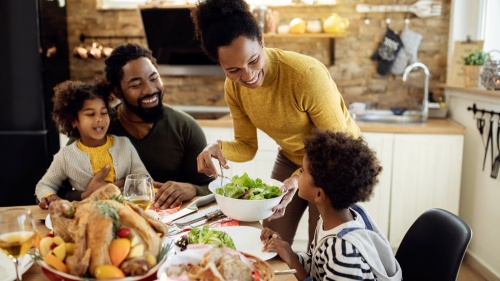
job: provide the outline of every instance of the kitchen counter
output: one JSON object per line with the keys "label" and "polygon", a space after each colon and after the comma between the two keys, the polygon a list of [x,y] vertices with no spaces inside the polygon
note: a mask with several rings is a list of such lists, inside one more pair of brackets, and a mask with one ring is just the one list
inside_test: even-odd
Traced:
{"label": "kitchen counter", "polygon": [[[450,119],[428,119],[427,123],[399,124],[393,124],[370,122],[364,122],[358,121],[357,123],[362,132],[396,133],[407,134],[440,134],[463,135],[465,134],[465,128]],[[231,116],[227,115],[215,120],[197,119],[198,123],[203,127],[233,127]]]}

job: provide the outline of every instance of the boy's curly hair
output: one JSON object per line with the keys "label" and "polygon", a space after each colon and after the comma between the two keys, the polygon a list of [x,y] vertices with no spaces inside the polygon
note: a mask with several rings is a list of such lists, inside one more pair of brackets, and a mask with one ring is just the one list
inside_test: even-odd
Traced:
{"label": "boy's curly hair", "polygon": [[53,88],[55,93],[52,99],[54,105],[52,115],[59,132],[71,138],[81,138],[80,134],[77,128],[73,126],[73,122],[78,121],[78,112],[82,109],[84,101],[98,98],[103,100],[107,108],[111,118],[113,115],[112,109],[110,107],[109,102],[113,99],[110,86],[105,80],[95,80],[93,84],[90,84],[78,81],[72,81],[68,80],[57,85]]}
{"label": "boy's curly hair", "polygon": [[374,151],[370,149],[366,143],[361,137],[357,139],[350,135],[345,133],[315,130],[312,136],[304,140],[306,156],[309,162],[308,168],[311,175],[316,186],[322,188],[330,199],[333,208],[338,209],[347,208],[356,203],[366,201],[371,197],[374,186],[378,183],[377,177],[382,169],[376,156]]}
{"label": "boy's curly hair", "polygon": [[241,36],[244,36],[250,39],[262,42],[262,34],[255,18],[252,14],[247,3],[243,0],[206,0],[199,2],[195,8],[191,10],[191,16],[195,29],[195,36],[201,43],[201,47],[211,60],[218,63],[218,47],[230,45],[233,40]]}

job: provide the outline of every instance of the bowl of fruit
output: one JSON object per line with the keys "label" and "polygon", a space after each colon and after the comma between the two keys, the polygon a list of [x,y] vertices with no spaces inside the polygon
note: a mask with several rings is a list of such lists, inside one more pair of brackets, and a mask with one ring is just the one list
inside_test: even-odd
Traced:
{"label": "bowl of fruit", "polygon": [[160,266],[173,251],[170,239],[166,238],[167,226],[143,211],[140,207],[123,200],[117,187],[113,186],[103,190],[96,190],[90,199],[77,202],[71,202],[64,200],[53,201],[49,208],[53,231],[36,242],[39,257],[38,262],[43,272],[50,281],[80,281],[96,279],[108,279],[130,281],[140,281],[155,280],[157,271]]}
{"label": "bowl of fruit", "polygon": [[273,179],[263,180],[259,178],[251,179],[246,172],[241,176],[236,175],[231,178],[218,178],[209,184],[209,188],[214,194],[219,207],[224,214],[229,217],[236,220],[249,222],[262,220],[270,217],[273,213],[272,208],[279,204],[284,194],[281,191],[282,182]]}

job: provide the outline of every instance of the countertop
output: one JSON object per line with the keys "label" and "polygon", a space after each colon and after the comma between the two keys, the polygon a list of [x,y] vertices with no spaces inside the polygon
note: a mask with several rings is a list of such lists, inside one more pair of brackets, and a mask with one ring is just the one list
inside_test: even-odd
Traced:
{"label": "countertop", "polygon": [[[427,123],[401,124],[393,124],[370,122],[364,122],[358,121],[357,123],[362,132],[392,133],[411,134],[444,134],[465,135],[465,128],[450,119],[428,119]],[[228,115],[227,115],[215,120],[198,119],[197,122],[203,127],[226,127],[232,128],[233,126],[232,118]]]}

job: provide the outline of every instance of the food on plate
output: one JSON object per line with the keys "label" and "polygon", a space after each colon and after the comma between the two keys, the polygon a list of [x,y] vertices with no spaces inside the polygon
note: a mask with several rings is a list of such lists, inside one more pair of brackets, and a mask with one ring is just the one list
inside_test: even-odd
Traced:
{"label": "food on plate", "polygon": [[173,265],[168,268],[166,272],[168,277],[181,277],[188,278],[188,280],[232,280],[251,281],[255,279],[253,275],[254,269],[250,266],[251,262],[247,260],[241,253],[225,248],[213,248],[204,254],[199,264],[194,264],[190,263],[186,265],[185,264]]}
{"label": "food on plate", "polygon": [[268,185],[264,183],[259,177],[254,180],[249,177],[247,173],[245,173],[240,177],[237,175],[233,176],[232,182],[228,183],[223,187],[219,187],[215,189],[215,192],[220,195],[233,198],[252,200],[257,200],[268,199],[277,197],[281,196],[281,192],[279,186]]}
{"label": "food on plate", "polygon": [[98,279],[145,275],[165,254],[161,238],[167,234],[167,226],[144,212],[142,209],[131,203],[122,199],[120,189],[111,183],[94,192],[90,197],[79,202],[71,202],[64,200],[59,200],[51,203],[49,209],[53,227],[53,234],[45,237],[39,242],[39,252],[45,262],[57,270],[81,277],[94,277]]}
{"label": "food on plate", "polygon": [[236,249],[233,239],[226,232],[212,229],[207,224],[201,228],[194,227],[186,234],[179,236],[174,242],[175,245],[179,247],[181,251],[185,250],[188,244],[206,244],[211,245],[215,247],[224,247],[234,249]]}

